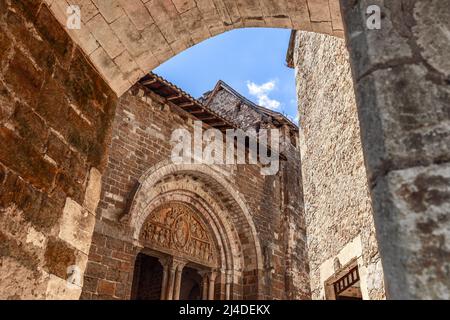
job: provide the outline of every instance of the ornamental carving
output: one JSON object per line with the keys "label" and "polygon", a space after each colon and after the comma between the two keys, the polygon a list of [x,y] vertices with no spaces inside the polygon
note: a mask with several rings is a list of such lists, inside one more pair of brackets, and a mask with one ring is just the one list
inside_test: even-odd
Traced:
{"label": "ornamental carving", "polygon": [[142,228],[141,238],[145,245],[153,249],[164,251],[168,251],[173,254],[174,252],[198,262],[202,262],[209,265],[215,262],[214,245],[205,226],[199,219],[194,211],[185,205],[178,203],[171,203],[156,210],[148,217]]}

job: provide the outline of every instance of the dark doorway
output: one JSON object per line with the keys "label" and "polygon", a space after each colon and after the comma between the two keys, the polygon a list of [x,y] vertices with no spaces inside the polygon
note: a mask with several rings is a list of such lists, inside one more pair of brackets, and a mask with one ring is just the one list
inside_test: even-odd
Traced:
{"label": "dark doorway", "polygon": [[182,276],[180,294],[180,300],[201,300],[201,284],[202,278],[195,269],[188,267],[183,268]]}
{"label": "dark doorway", "polygon": [[163,269],[158,259],[141,253],[138,254],[136,259],[133,280],[131,299],[134,300],[160,300],[162,284]]}

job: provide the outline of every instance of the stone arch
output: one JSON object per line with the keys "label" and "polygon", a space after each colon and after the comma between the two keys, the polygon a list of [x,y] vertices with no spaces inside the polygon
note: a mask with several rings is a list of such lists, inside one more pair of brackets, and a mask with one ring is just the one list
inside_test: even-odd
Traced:
{"label": "stone arch", "polygon": [[[113,0],[109,1],[85,1],[80,5],[81,15],[81,29],[66,29],[72,38],[84,51],[98,70],[119,97],[145,74],[167,60],[184,50],[204,40],[232,29],[248,27],[262,27],[285,28],[323,33],[343,37],[343,28],[339,0],[240,0],[236,1],[222,0],[181,1],[177,0],[157,0],[145,1],[141,0],[125,1]],[[51,10],[64,27],[67,22],[67,3],[63,1],[53,1],[50,5]]]}
{"label": "stone arch", "polygon": [[190,205],[201,214],[206,224],[210,226],[219,250],[219,254],[221,258],[220,267],[224,281],[230,278],[234,286],[233,295],[238,298],[247,297],[257,297],[262,290],[263,279],[257,276],[252,285],[257,287],[258,292],[246,293],[245,287],[241,289],[246,274],[259,275],[262,271],[263,266],[261,248],[254,223],[245,201],[226,178],[225,173],[215,166],[209,166],[190,164],[174,164],[169,161],[164,161],[149,169],[139,180],[140,184],[132,201],[129,212],[122,218],[131,228],[134,240],[138,246],[142,246],[139,239],[142,226],[152,211],[165,203],[174,201]]}
{"label": "stone arch", "polygon": [[[235,265],[238,269],[241,267],[239,251],[230,241],[230,239],[237,239],[237,235],[236,230],[232,230],[229,225],[222,224],[214,214],[211,207],[206,202],[198,198],[193,192],[186,190],[172,190],[153,198],[153,200],[145,210],[150,214],[156,209],[161,206],[168,203],[182,203],[194,209],[199,212],[203,221],[212,235],[220,258],[218,266],[216,266],[222,270],[230,270]],[[142,222],[134,227],[134,237],[138,236],[138,234],[142,229]]]}

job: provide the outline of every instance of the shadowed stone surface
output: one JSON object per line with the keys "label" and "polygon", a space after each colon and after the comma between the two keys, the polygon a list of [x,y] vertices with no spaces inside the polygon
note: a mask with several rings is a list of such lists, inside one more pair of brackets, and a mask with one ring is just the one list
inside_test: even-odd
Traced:
{"label": "shadowed stone surface", "polygon": [[[404,299],[449,298],[450,291],[449,220],[443,217],[444,212],[448,215],[449,192],[448,165],[450,158],[450,89],[448,55],[450,25],[450,1],[422,1],[418,0],[400,1],[343,1],[341,3],[356,92],[366,166],[373,200],[375,222],[385,275],[388,299]],[[367,30],[365,9],[368,5],[378,3],[383,10],[381,30]]]}
{"label": "shadowed stone surface", "polygon": [[[103,169],[106,151],[109,141],[109,130],[115,109],[115,95],[92,67],[80,49],[75,46],[68,35],[45,5],[41,5],[41,1],[23,1],[16,0],[0,2],[0,146],[0,284],[0,297],[4,299],[53,299],[78,298],[81,292],[81,284],[72,288],[66,287],[67,269],[70,265],[79,267],[82,279],[92,235],[95,208],[98,201],[92,198],[96,194],[91,172],[95,172],[99,183],[99,170]],[[87,187],[90,195],[84,193]]]}

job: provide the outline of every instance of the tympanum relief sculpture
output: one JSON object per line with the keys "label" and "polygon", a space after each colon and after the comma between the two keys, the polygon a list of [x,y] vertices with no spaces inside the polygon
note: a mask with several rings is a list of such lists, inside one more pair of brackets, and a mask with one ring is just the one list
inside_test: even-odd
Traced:
{"label": "tympanum relief sculpture", "polygon": [[179,203],[171,203],[160,207],[150,214],[143,226],[141,234],[141,239],[146,247],[189,259],[190,260],[209,266],[213,266],[216,262],[215,248],[210,235],[205,226],[194,211],[186,205]]}

